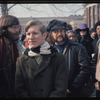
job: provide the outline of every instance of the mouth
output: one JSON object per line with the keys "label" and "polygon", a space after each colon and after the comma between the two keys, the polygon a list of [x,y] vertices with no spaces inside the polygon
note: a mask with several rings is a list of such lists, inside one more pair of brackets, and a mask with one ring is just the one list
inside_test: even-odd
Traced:
{"label": "mouth", "polygon": [[58,38],[59,39],[64,37],[62,36],[60,36],[56,38]]}
{"label": "mouth", "polygon": [[30,44],[32,44],[36,43],[36,41],[29,41]]}

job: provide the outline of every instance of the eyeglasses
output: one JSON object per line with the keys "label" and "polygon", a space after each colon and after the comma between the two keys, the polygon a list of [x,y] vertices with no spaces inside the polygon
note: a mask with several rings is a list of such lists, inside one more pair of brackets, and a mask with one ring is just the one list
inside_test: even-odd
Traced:
{"label": "eyeglasses", "polygon": [[14,25],[10,27],[14,30],[19,29],[20,29],[21,26],[19,25]]}

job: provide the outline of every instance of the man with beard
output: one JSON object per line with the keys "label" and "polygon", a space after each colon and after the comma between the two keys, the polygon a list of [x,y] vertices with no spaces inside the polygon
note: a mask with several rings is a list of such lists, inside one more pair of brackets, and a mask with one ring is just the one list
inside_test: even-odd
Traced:
{"label": "man with beard", "polygon": [[64,53],[62,54],[65,55],[67,64],[69,69],[68,80],[68,89],[66,90],[67,94],[67,97],[84,97],[88,95],[81,93],[81,90],[84,85],[85,87],[85,85],[88,80],[90,76],[90,65],[88,55],[85,48],[80,44],[74,41],[68,39],[68,37],[66,35],[66,27],[67,23],[59,20],[55,20],[55,19],[51,21],[50,22],[47,27],[47,31],[49,35],[48,39],[50,44],[54,46],[56,48],[57,48],[60,53]]}
{"label": "man with beard", "polygon": [[0,97],[3,98],[1,97],[8,98],[15,97],[15,77],[16,63],[17,57],[21,55],[24,50],[24,47],[19,40],[19,36],[21,32],[21,25],[20,27],[19,22],[17,18],[13,16],[9,15],[5,15],[0,18]]}

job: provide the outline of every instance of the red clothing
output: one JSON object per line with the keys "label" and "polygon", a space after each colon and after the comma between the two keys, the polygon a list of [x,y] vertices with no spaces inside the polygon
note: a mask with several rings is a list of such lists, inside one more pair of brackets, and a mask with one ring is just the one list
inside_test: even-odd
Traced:
{"label": "red clothing", "polygon": [[25,48],[26,50],[29,46],[29,44],[27,40],[25,42]]}

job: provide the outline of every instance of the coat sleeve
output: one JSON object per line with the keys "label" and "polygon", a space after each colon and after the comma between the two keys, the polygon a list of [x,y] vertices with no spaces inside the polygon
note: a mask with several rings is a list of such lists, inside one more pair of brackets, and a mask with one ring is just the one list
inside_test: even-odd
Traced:
{"label": "coat sleeve", "polygon": [[22,70],[21,71],[22,64],[21,63],[21,59],[17,59],[16,66],[15,80],[15,87],[16,97],[28,98],[28,96],[29,98],[27,89],[25,85],[25,84],[24,80],[25,81],[23,77]]}
{"label": "coat sleeve", "polygon": [[78,63],[78,64],[80,68],[79,67],[79,72],[77,76],[75,78],[72,84],[72,89],[77,88],[77,89],[82,87],[82,86],[86,84],[86,83],[89,79],[90,75],[90,61],[87,53],[85,47],[84,47],[81,45],[80,45],[77,51]]}
{"label": "coat sleeve", "polygon": [[91,69],[92,79],[94,83],[97,82],[96,77],[95,79],[96,68],[98,55],[98,46],[100,42],[100,40],[99,40],[96,45],[96,47],[94,55],[91,61]]}
{"label": "coat sleeve", "polygon": [[68,67],[66,63],[65,56],[61,55],[63,56],[61,57],[60,58],[57,63],[58,63],[54,72],[55,76],[54,81],[54,90],[51,92],[49,97],[51,98],[54,97],[52,98],[57,97],[65,97],[67,92],[66,92],[68,84]]}

